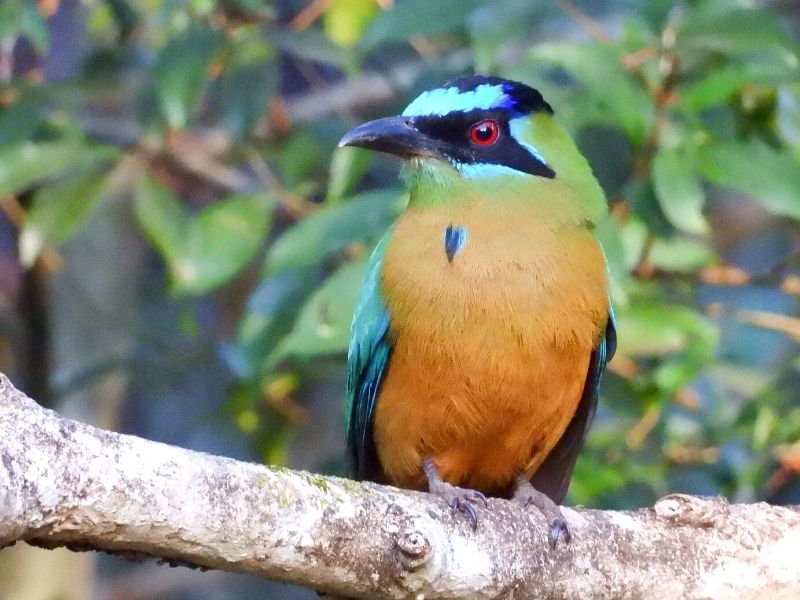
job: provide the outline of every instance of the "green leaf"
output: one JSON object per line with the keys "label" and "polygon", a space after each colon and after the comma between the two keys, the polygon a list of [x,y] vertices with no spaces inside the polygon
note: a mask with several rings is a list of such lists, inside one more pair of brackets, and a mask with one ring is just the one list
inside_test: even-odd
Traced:
{"label": "green leaf", "polygon": [[313,264],[320,261],[331,254],[341,251],[354,242],[365,242],[374,240],[387,229],[401,208],[399,191],[389,189],[370,192],[358,196],[351,200],[322,209],[299,222],[285,232],[272,246],[268,255],[265,267],[267,273],[273,274],[290,267]]}
{"label": "green leaf", "polygon": [[114,149],[101,146],[87,146],[76,140],[61,140],[63,141],[38,143],[26,142],[0,146],[0,195],[17,193],[23,191],[38,182],[71,168],[86,167],[112,157],[118,152]]}
{"label": "green leaf", "polygon": [[349,147],[337,149],[332,155],[327,189],[326,204],[338,202],[357,185],[368,169],[374,156],[373,152],[360,148]]}
{"label": "green leaf", "polygon": [[323,24],[324,30],[329,39],[341,46],[350,47],[357,43],[365,29],[373,19],[378,9],[378,4],[373,0],[335,0],[323,14]]}
{"label": "green leaf", "polygon": [[346,352],[349,342],[349,332],[353,312],[359,293],[368,258],[366,257],[346,264],[326,279],[322,286],[313,293],[302,308],[292,331],[281,343],[267,360],[272,365],[287,357],[307,359],[315,356]]}
{"label": "green leaf", "polygon": [[272,201],[263,195],[235,196],[216,202],[193,216],[189,216],[179,202],[168,190],[151,179],[144,179],[139,187],[136,208],[137,219],[148,237],[165,258],[170,271],[173,292],[179,294],[207,292],[227,282],[252,258],[266,234]]}
{"label": "green leaf", "polygon": [[25,2],[23,10],[20,16],[20,20],[19,24],[21,32],[28,37],[37,51],[41,53],[46,51],[49,43],[49,39],[46,22],[42,14],[38,9],[37,5],[31,2]]}
{"label": "green leaf", "polygon": [[660,148],[654,159],[653,166],[653,182],[656,197],[663,212],[672,225],[681,230],[689,233],[702,234],[708,232],[708,224],[702,212],[705,201],[705,194],[695,174],[693,163],[687,159],[686,154],[673,149]]}
{"label": "green leaf", "polygon": [[32,266],[45,243],[59,244],[67,240],[87,219],[91,209],[102,194],[106,181],[106,174],[102,172],[84,174],[40,188],[34,196],[19,238],[19,255],[21,264],[26,267]]}
{"label": "green leaf", "polygon": [[290,188],[295,188],[304,184],[310,179],[315,179],[319,173],[324,173],[329,165],[329,155],[332,144],[322,139],[319,131],[311,127],[296,130],[283,146],[277,158],[285,185]]}
{"label": "green leaf", "polygon": [[383,43],[404,41],[410,38],[465,30],[471,11],[480,5],[480,0],[438,0],[434,2],[427,0],[405,0],[392,9],[381,12],[373,21],[360,41],[360,46],[366,50],[371,50]]}
{"label": "green leaf", "polygon": [[605,123],[617,126],[624,130],[634,143],[642,143],[646,137],[653,108],[652,101],[644,88],[636,83],[620,63],[618,48],[612,44],[597,44],[549,43],[536,46],[531,52],[530,57],[533,61],[560,67],[586,88],[586,102],[590,104]]}
{"label": "green leaf", "polygon": [[254,255],[268,231],[268,220],[272,203],[263,193],[244,196],[235,196],[215,202],[190,220],[187,235],[185,254],[177,265],[176,272],[182,275],[177,280],[179,291],[202,292],[215,288],[231,279]]}
{"label": "green leaf", "polygon": [[624,272],[630,272],[637,266],[641,259],[649,233],[649,229],[645,221],[636,215],[631,215],[618,229],[618,243],[622,246],[623,258],[623,266]]}
{"label": "green leaf", "polygon": [[[652,180],[636,179],[630,179],[623,188],[624,195],[633,213],[640,219],[645,231],[645,237],[648,232],[656,236],[667,237],[674,233],[674,227],[666,218],[657,199]],[[637,258],[634,264],[639,263]]]}
{"label": "green leaf", "polygon": [[[266,60],[264,63],[241,68],[223,73],[220,79],[220,100],[223,122],[236,135],[240,137],[246,136],[252,126],[264,113],[264,108],[268,103],[277,88],[276,62]],[[241,91],[247,89],[247,94]]]}
{"label": "green leaf", "polygon": [[791,44],[791,40],[783,29],[777,16],[763,9],[752,9],[731,7],[728,1],[705,9],[690,10],[678,31],[675,47],[684,51],[691,50],[706,52],[718,52],[731,55],[762,51],[765,47],[778,45],[787,46]]}
{"label": "green leaf", "polygon": [[523,36],[527,35],[533,24],[548,17],[554,11],[550,3],[533,3],[528,0],[505,0],[502,10],[498,10],[496,4],[487,3],[473,11],[468,20],[471,48],[473,52],[476,72],[492,72],[496,70],[494,66],[502,61],[499,50],[505,46],[510,46]]}
{"label": "green leaf", "polygon": [[264,359],[276,348],[280,341],[292,330],[298,314],[310,294],[314,292],[322,278],[322,270],[319,266],[291,268],[287,269],[276,275],[262,280],[248,299],[247,306],[238,328],[235,346],[228,346],[223,348],[225,358],[230,367],[242,378],[253,377],[259,370],[263,370]]}
{"label": "green leaf", "polygon": [[278,85],[278,66],[273,47],[264,39],[260,28],[251,26],[239,28],[226,54],[223,68],[218,79],[219,101],[223,121],[229,129],[239,136],[244,136],[258,118],[262,116]]}
{"label": "green leaf", "polygon": [[800,62],[796,55],[786,50],[781,49],[761,52],[739,62],[708,70],[702,70],[697,79],[689,79],[679,87],[678,100],[681,106],[695,112],[729,103],[737,92],[744,91],[758,84],[775,86],[798,80],[798,66]]}
{"label": "green leaf", "polygon": [[712,363],[719,333],[714,324],[695,310],[682,306],[633,302],[617,311],[617,323],[620,334],[618,348],[621,355],[643,358],[660,358],[659,363],[650,374],[651,381],[663,396],[668,397],[687,385],[705,368]]}
{"label": "green leaf", "polygon": [[21,0],[5,0],[0,3],[0,40],[4,40],[15,34],[19,27],[19,19],[25,3]]}
{"label": "green leaf", "polygon": [[197,27],[190,29],[178,36],[172,38],[160,53],[155,69],[155,88],[162,113],[170,127],[180,128],[185,126],[191,111],[201,94],[209,74],[210,66],[224,38],[220,31]]}
{"label": "green leaf", "polygon": [[45,20],[38,8],[37,3],[26,0],[3,0],[0,4],[0,40],[4,40],[14,35],[24,35],[30,40],[36,51],[41,53],[46,52],[49,40]]}
{"label": "green leaf", "polygon": [[690,239],[675,238],[670,240],[657,239],[653,244],[648,255],[649,261],[655,268],[672,272],[692,273],[715,262],[716,256],[710,247],[706,244]]}
{"label": "green leaf", "polygon": [[601,245],[606,261],[611,283],[610,287],[612,298],[615,303],[627,303],[627,297],[624,284],[629,277],[629,268],[626,264],[625,249],[623,244],[620,225],[614,217],[610,215],[599,223],[593,232]]}
{"label": "green leaf", "polygon": [[621,354],[634,357],[657,357],[687,350],[695,354],[709,357],[718,337],[717,329],[704,317],[696,311],[681,306],[632,303],[616,313],[618,329],[620,333],[618,347]]}
{"label": "green leaf", "polygon": [[0,153],[3,146],[28,141],[35,136],[36,132],[41,128],[46,116],[46,102],[39,90],[29,88],[24,90],[20,97],[13,104],[0,110]]}
{"label": "green leaf", "polygon": [[776,214],[800,219],[800,163],[788,152],[775,150],[758,141],[753,140],[746,142],[722,142],[709,144],[701,149],[698,167],[708,180],[718,185],[742,191],[753,197],[766,209]]}
{"label": "green leaf", "polygon": [[337,66],[348,72],[357,72],[358,64],[354,51],[350,48],[346,48],[335,44],[319,30],[312,28],[307,29],[301,32],[289,31],[278,27],[266,30],[270,40],[278,48],[291,56],[325,64]]}
{"label": "green leaf", "polygon": [[181,203],[168,189],[151,177],[141,177],[136,192],[135,215],[139,224],[151,242],[164,257],[169,262],[176,260],[180,253],[188,223],[188,216]]}
{"label": "green leaf", "polygon": [[722,104],[727,103],[734,94],[743,85],[753,78],[739,65],[729,65],[720,69],[716,69],[704,74],[702,78],[682,88],[679,99],[682,104],[692,111],[698,111]]}

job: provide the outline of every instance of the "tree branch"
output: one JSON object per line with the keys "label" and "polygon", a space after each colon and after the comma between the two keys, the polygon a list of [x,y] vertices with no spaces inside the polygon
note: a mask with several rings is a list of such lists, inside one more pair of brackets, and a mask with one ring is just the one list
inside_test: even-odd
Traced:
{"label": "tree branch", "polygon": [[323,591],[362,598],[746,598],[800,598],[800,508],[763,504],[729,505],[725,501],[670,494],[652,508],[626,512],[564,509],[574,537],[569,545],[548,550],[545,521],[535,510],[526,511],[496,498],[481,513],[477,532],[438,500],[426,494],[234,461],[97,429],[59,416],[35,404],[0,374],[0,548],[22,541],[46,547],[66,546],[78,550],[98,549],[120,554],[159,557],[171,563],[254,573],[268,578],[306,585]]}

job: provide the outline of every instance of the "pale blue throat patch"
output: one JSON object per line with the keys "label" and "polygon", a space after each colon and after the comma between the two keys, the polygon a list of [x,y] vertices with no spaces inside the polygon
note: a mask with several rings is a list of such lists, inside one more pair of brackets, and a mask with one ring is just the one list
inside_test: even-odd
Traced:
{"label": "pale blue throat patch", "polygon": [[453,164],[454,168],[466,179],[478,179],[502,176],[526,176],[528,174],[504,165],[489,163],[462,163],[458,162]]}
{"label": "pale blue throat patch", "polygon": [[514,99],[505,92],[503,85],[482,84],[469,91],[460,91],[457,87],[439,88],[424,92],[411,102],[401,115],[408,117],[418,116],[443,116],[449,113],[458,111],[465,112],[476,110],[490,110],[514,107]]}

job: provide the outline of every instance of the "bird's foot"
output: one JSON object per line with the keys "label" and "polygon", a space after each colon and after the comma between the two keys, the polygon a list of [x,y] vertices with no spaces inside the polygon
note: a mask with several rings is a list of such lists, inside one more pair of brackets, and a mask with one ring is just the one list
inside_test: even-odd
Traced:
{"label": "bird's foot", "polygon": [[488,506],[488,502],[484,494],[476,490],[458,487],[443,481],[439,474],[433,461],[429,458],[425,458],[423,462],[423,470],[427,479],[429,492],[442,498],[446,501],[453,514],[460,512],[467,515],[471,521],[473,530],[477,529],[478,514],[477,505],[482,503],[484,507]]}
{"label": "bird's foot", "polygon": [[559,539],[563,536],[564,543],[570,543],[571,535],[564,517],[559,507],[545,494],[536,490],[526,478],[518,477],[516,481],[514,492],[511,501],[519,504],[526,508],[532,505],[539,509],[546,519],[549,526],[549,544],[551,549],[555,549]]}

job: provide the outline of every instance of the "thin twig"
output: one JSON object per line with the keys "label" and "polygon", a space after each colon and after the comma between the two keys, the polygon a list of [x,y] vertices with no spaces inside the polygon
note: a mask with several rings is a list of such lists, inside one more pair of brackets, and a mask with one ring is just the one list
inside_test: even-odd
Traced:
{"label": "thin twig", "polygon": [[274,195],[280,204],[295,218],[299,220],[318,210],[319,205],[308,200],[304,197],[285,188],[278,177],[272,171],[269,166],[255,149],[249,148],[244,151],[249,165],[265,190]]}
{"label": "thin twig", "polygon": [[556,0],[555,5],[589,34],[595,40],[602,43],[606,43],[611,41],[611,37],[606,34],[596,21],[594,20],[568,0]]}
{"label": "thin twig", "polygon": [[291,20],[290,27],[296,31],[302,31],[310,26],[333,4],[334,0],[313,0]]}

